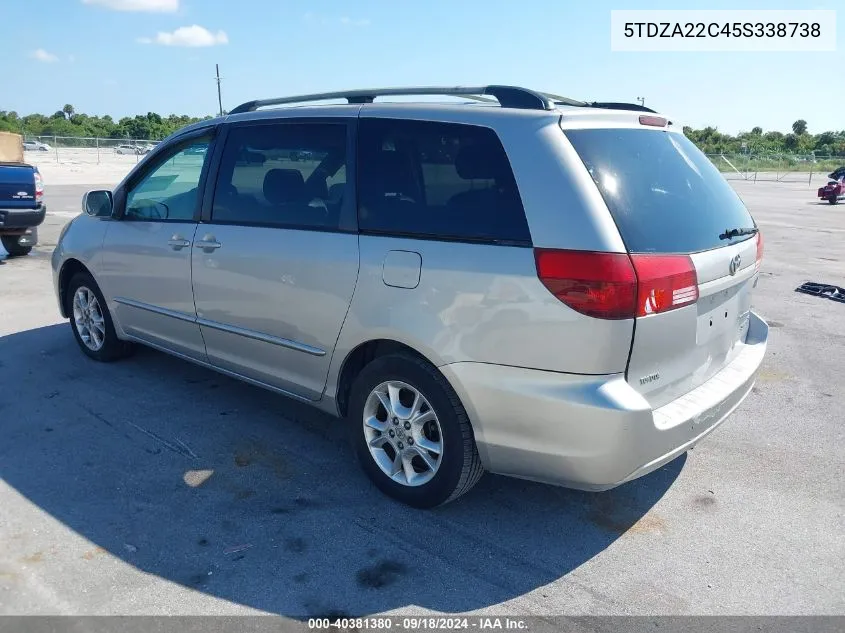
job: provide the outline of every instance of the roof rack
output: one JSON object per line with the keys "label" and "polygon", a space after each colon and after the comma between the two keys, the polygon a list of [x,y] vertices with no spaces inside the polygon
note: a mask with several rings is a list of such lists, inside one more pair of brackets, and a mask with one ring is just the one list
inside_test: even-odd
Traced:
{"label": "roof rack", "polygon": [[643,112],[656,113],[656,111],[641,105],[621,102],[593,102],[585,104],[588,107],[610,109],[622,110],[639,111]]}
{"label": "roof rack", "polygon": [[410,96],[437,95],[463,97],[471,100],[486,102],[491,101],[483,96],[494,97],[502,107],[524,109],[552,110],[559,105],[654,112],[653,110],[635,104],[602,102],[585,102],[549,93],[540,92],[520,87],[500,85],[487,85],[489,86],[419,87],[367,89],[321,93],[248,101],[231,110],[229,114],[252,112],[260,108],[269,106],[341,99],[345,99],[350,104],[372,103],[376,97],[389,96]]}
{"label": "roof rack", "polygon": [[568,105],[586,105],[585,103],[520,87],[497,85],[470,87],[459,86],[451,87],[420,87],[369,89],[321,93],[250,101],[242,104],[231,110],[228,114],[236,114],[254,111],[259,108],[268,106],[338,99],[345,99],[351,104],[372,103],[376,97],[387,96],[408,96],[435,95],[473,97],[488,95],[496,98],[502,107],[528,109],[553,110],[558,103],[564,103]]}

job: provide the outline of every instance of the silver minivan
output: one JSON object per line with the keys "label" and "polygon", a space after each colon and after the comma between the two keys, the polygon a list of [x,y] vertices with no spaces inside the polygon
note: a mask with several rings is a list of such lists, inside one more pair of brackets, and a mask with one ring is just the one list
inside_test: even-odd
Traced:
{"label": "silver minivan", "polygon": [[[138,343],[317,406],[345,420],[361,465],[378,488],[405,503],[425,508],[451,501],[470,489],[486,471],[588,490],[605,490],[651,472],[688,450],[725,420],[750,392],[766,349],[768,326],[750,308],[762,256],[762,236],[742,202],[704,155],[666,117],[632,104],[583,102],[513,86],[363,90],[248,102],[223,117],[188,126],[160,144],[112,191],[90,191],[83,200],[84,212],[65,227],[52,257],[54,282],[60,308],[84,354],[106,362],[126,356]],[[398,95],[457,95],[454,103],[386,102],[377,98]]]}

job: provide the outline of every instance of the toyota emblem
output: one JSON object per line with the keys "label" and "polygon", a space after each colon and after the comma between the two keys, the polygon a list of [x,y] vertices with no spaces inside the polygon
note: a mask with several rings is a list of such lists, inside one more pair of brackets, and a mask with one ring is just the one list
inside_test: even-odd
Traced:
{"label": "toyota emblem", "polygon": [[741,256],[737,253],[731,260],[729,264],[729,272],[732,276],[736,274],[740,267],[741,263]]}

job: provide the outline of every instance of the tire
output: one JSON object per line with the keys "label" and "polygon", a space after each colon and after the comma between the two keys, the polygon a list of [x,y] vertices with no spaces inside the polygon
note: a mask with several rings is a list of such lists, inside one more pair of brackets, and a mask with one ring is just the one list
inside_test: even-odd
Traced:
{"label": "tire", "polygon": [[828,200],[829,204],[834,205],[832,204],[837,204],[838,200],[838,197],[836,196],[831,196]]}
{"label": "tire", "polygon": [[[443,375],[432,365],[411,355],[395,354],[377,358],[363,368],[352,385],[348,415],[352,444],[360,465],[377,488],[390,497],[416,508],[432,508],[454,500],[471,489],[484,473],[468,416],[457,395]],[[399,424],[392,424],[393,418],[384,403],[384,396],[393,407],[388,383],[392,384],[398,403],[395,413]],[[422,396],[422,415],[409,415],[415,392]],[[408,418],[429,418],[423,426],[410,425]],[[400,456],[397,446],[404,447],[404,454],[413,456],[407,461]],[[430,447],[439,446],[439,452],[421,449],[423,441]],[[383,469],[392,467],[399,479],[394,479]],[[381,446],[371,452],[370,443],[376,442]],[[412,473],[409,477],[406,466],[409,462]],[[375,392],[379,389],[383,392],[380,399]],[[430,469],[430,463],[436,463],[436,469]],[[365,416],[372,424],[365,424]]]}
{"label": "tire", "polygon": [[14,235],[2,235],[0,239],[5,250],[8,252],[9,256],[16,257],[28,255],[32,249],[32,245],[22,246],[17,242],[20,236]]}
{"label": "tire", "polygon": [[[80,349],[89,357],[100,362],[111,362],[125,357],[133,353],[134,347],[131,343],[119,339],[116,335],[112,319],[105,300],[93,277],[89,273],[81,272],[74,275],[70,280],[65,298],[70,325]],[[94,311],[86,318],[81,308],[84,304],[76,302],[77,292],[81,290],[86,294],[89,300],[94,299]]]}

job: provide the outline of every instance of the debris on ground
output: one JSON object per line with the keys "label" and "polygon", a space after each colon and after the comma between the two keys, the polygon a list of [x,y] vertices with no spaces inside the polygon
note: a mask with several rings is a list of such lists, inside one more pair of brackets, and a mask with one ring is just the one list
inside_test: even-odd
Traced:
{"label": "debris on ground", "polygon": [[837,286],[812,282],[807,282],[796,288],[796,292],[827,298],[838,302],[845,303],[845,289]]}
{"label": "debris on ground", "polygon": [[240,544],[242,545],[237,545],[226,548],[224,551],[225,554],[231,554],[240,552],[248,549],[252,547],[252,544]]}

